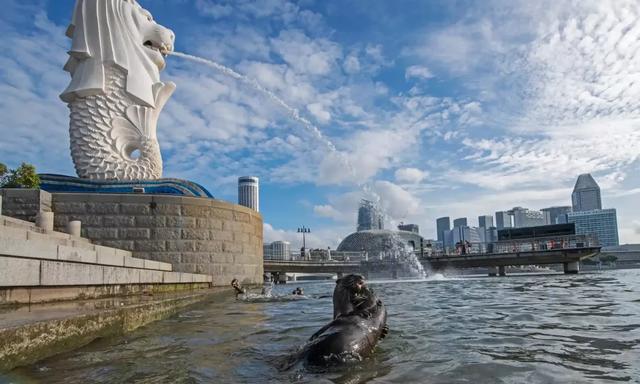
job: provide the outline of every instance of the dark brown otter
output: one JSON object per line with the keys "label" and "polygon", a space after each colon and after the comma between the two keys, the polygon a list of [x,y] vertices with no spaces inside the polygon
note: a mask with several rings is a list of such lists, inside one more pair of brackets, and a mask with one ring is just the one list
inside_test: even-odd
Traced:
{"label": "dark brown otter", "polygon": [[338,280],[333,294],[334,319],[311,336],[309,340],[302,350],[302,355],[306,363],[312,365],[330,365],[343,363],[352,360],[359,360],[368,356],[372,353],[378,341],[386,336],[388,329],[386,322],[387,313],[383,303],[377,297],[373,291],[366,286],[364,278],[358,275],[348,275]]}

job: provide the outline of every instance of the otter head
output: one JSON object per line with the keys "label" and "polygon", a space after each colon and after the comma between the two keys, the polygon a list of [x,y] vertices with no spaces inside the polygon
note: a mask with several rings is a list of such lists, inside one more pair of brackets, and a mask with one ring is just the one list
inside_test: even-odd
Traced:
{"label": "otter head", "polygon": [[361,306],[363,302],[368,301],[372,295],[371,292],[366,285],[364,277],[360,275],[351,274],[337,280],[333,295],[334,315],[334,319],[341,315],[346,315],[354,312]]}
{"label": "otter head", "polygon": [[106,93],[107,67],[115,66],[126,73],[126,91],[139,105],[156,108],[156,102],[153,92],[153,85],[160,82],[159,73],[165,66],[164,56],[173,49],[174,35],[172,31],[156,23],[149,12],[143,8],[134,0],[76,0],[72,20],[65,34],[73,40],[65,68],[71,75],[71,83],[60,96],[62,100],[69,103],[79,98]]}

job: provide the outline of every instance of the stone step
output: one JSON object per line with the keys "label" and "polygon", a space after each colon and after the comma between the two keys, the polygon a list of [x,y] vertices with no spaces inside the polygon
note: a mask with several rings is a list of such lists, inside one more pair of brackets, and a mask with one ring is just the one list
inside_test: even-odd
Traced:
{"label": "stone step", "polygon": [[51,260],[22,258],[0,255],[0,287],[19,287],[36,286],[40,287],[55,286],[85,286],[135,284],[165,284],[188,283],[212,283],[212,277],[208,275],[185,273],[127,267],[81,263],[64,260]]}
{"label": "stone step", "polygon": [[[19,228],[29,231],[33,237],[37,237],[39,235],[44,235],[50,238],[54,238],[62,240],[68,240],[72,241],[80,247],[84,246],[88,248],[92,246],[90,240],[85,238],[73,236],[66,233],[54,231],[47,231],[38,227],[33,223],[27,221],[21,220],[6,216],[0,216],[0,232],[2,227]],[[70,245],[65,242],[60,243],[64,245]]]}
{"label": "stone step", "polygon": [[36,232],[27,226],[15,225],[2,225],[0,229],[0,254],[8,256],[14,256],[37,259],[62,260],[85,263],[129,267],[133,268],[157,270],[170,272],[172,268],[171,264],[150,260],[134,258],[130,251],[122,250],[93,244],[65,234],[56,235],[51,232],[43,233],[35,226]]}

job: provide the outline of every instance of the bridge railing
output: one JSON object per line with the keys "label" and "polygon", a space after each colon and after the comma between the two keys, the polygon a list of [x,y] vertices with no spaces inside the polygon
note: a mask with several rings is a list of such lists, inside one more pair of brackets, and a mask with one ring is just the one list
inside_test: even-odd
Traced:
{"label": "bridge railing", "polygon": [[[563,236],[541,237],[526,239],[503,240],[491,243],[471,243],[459,244],[454,248],[442,250],[440,249],[421,253],[424,258],[435,257],[444,257],[474,255],[491,254],[498,254],[542,251],[568,249],[574,249],[595,247],[599,246],[597,237],[592,235],[567,235]],[[419,250],[415,252],[420,254]]]}
{"label": "bridge railing", "polygon": [[368,257],[366,252],[349,252],[325,250],[325,249],[308,250],[303,254],[299,251],[280,252],[267,249],[265,249],[263,256],[264,260],[276,261],[307,262],[355,262],[366,261]]}

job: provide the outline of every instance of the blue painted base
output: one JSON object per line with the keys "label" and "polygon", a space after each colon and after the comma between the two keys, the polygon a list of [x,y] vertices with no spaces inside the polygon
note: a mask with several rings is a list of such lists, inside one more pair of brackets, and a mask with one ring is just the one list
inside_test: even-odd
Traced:
{"label": "blue painted base", "polygon": [[114,180],[104,181],[83,179],[64,175],[46,174],[39,174],[41,182],[40,188],[50,193],[67,192],[96,193],[126,193],[163,194],[213,198],[209,191],[200,185],[190,181],[178,179],[168,178],[153,180],[118,181]]}

